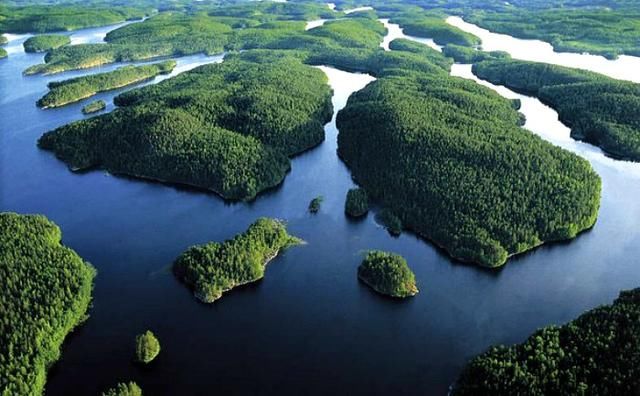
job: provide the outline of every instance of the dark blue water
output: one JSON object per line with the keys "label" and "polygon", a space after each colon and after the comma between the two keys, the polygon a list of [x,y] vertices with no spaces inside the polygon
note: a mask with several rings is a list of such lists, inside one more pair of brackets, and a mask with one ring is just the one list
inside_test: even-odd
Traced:
{"label": "dark blue water", "polygon": [[[95,70],[51,76],[22,77],[21,70],[42,60],[42,56],[16,52],[0,62],[0,209],[45,215],[62,227],[64,241],[98,269],[90,319],[66,339],[60,361],[48,372],[47,395],[94,395],[119,381],[135,380],[147,395],[274,394],[445,394],[466,361],[492,344],[519,342],[539,326],[566,322],[588,308],[611,302],[621,289],[640,286],[640,237],[637,232],[640,215],[640,186],[635,165],[628,170],[594,164],[604,183],[600,219],[593,229],[569,243],[544,247],[510,261],[502,271],[491,272],[455,263],[427,243],[405,234],[395,239],[375,223],[371,214],[364,221],[350,222],[343,214],[345,192],[353,186],[348,171],[335,155],[337,130],[331,123],[327,128],[327,139],[321,146],[293,160],[292,170],[281,187],[258,198],[254,203],[228,204],[212,194],[112,176],[100,170],[76,175],[50,153],[36,148],[37,137],[52,128],[83,117],[79,110],[87,101],[53,110],[39,110],[34,102],[46,92],[46,82]],[[288,250],[270,263],[264,280],[231,292],[213,305],[200,304],[170,273],[171,262],[188,246],[213,240],[220,241],[239,233],[261,215],[286,219],[291,233],[308,241],[306,245]],[[357,280],[356,269],[366,249],[384,249],[402,254],[416,274],[420,294],[401,303],[375,294]],[[132,363],[134,336],[148,328],[156,332],[163,348],[158,360],[143,369]],[[366,77],[328,70],[335,92],[334,105],[341,108],[350,91],[366,82]],[[309,200],[320,194],[326,198],[318,215],[309,215],[306,210]],[[114,93],[98,95],[109,102]]]}

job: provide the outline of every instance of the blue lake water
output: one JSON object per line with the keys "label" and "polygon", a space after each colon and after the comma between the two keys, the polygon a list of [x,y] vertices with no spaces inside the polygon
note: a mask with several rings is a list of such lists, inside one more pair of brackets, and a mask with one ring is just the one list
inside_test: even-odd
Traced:
{"label": "blue lake water", "polygon": [[[21,76],[22,69],[42,61],[42,55],[22,53],[19,44],[24,37],[13,38],[11,55],[0,63],[0,210],[44,214],[61,227],[65,243],[98,268],[90,319],[66,339],[60,360],[49,372],[46,395],[96,394],[119,381],[135,380],[148,395],[273,394],[445,394],[467,360],[492,344],[520,342],[539,326],[564,323],[587,309],[613,301],[620,290],[640,286],[640,237],[637,232],[640,215],[640,166],[608,159],[592,146],[580,146],[603,180],[602,208],[596,226],[569,243],[548,245],[511,260],[501,271],[487,271],[454,262],[432,245],[406,233],[396,239],[375,223],[372,213],[364,221],[349,221],[343,214],[345,193],[354,185],[347,169],[336,155],[336,129],[333,121],[327,125],[324,144],[292,160],[292,169],[282,186],[250,203],[230,204],[209,193],[108,175],[102,171],[74,174],[50,153],[36,148],[37,137],[48,130],[83,117],[79,109],[93,98],[105,99],[111,108],[114,91],[59,109],[41,110],[34,105],[49,81],[115,68],[111,66],[50,76]],[[288,250],[270,263],[263,281],[230,292],[212,306],[199,303],[170,273],[171,262],[189,245],[233,237],[262,215],[286,219],[291,233],[304,239],[308,244]],[[378,296],[357,280],[356,269],[367,249],[382,249],[402,253],[415,273],[421,293],[403,302]],[[530,130],[568,149],[574,144],[551,111],[526,106]],[[132,364],[134,337],[146,329],[154,330],[163,348],[158,360],[145,369]],[[350,93],[364,86],[372,78],[324,68],[335,91],[334,108],[341,109]],[[221,61],[221,57],[180,57],[179,71],[200,63]],[[307,214],[308,201],[321,194],[326,198],[318,215]],[[103,35],[103,28],[75,32],[76,40]],[[469,79],[468,71],[457,71]]]}

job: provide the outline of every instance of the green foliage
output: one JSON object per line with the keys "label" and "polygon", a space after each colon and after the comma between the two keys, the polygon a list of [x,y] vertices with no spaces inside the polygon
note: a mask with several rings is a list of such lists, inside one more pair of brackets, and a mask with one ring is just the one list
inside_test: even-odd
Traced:
{"label": "green foliage", "polygon": [[320,196],[313,198],[310,202],[308,207],[308,211],[315,214],[316,213],[320,210],[321,206],[322,203],[324,199],[322,196]]}
{"label": "green foliage", "polygon": [[377,251],[370,251],[358,268],[358,277],[369,286],[379,293],[394,297],[403,298],[413,296],[418,293],[414,274],[408,266],[406,261],[402,256],[392,253]]}
{"label": "green foliage", "polygon": [[118,383],[115,387],[108,390],[102,393],[102,396],[142,396],[142,391],[140,387],[134,382],[130,382],[126,383]]}
{"label": "green foliage", "polygon": [[196,297],[206,303],[210,303],[221,297],[223,293],[237,286],[261,279],[264,275],[266,264],[272,259],[283,249],[301,242],[296,238],[291,236],[287,233],[284,223],[275,219],[260,218],[248,228],[246,232],[222,243],[213,242],[203,245],[191,247],[174,262],[173,269],[175,275],[193,290]]}
{"label": "green foliage", "polygon": [[0,45],[4,45],[8,43],[8,41],[7,37],[1,34],[0,35]]}
{"label": "green foliage", "polygon": [[160,352],[160,344],[158,340],[155,335],[151,331],[147,330],[145,333],[141,334],[136,337],[136,342],[135,357],[137,362],[146,364],[151,362],[157,357]]}
{"label": "green foliage", "polygon": [[556,51],[567,51],[580,53],[587,52],[604,56],[613,60],[622,54],[640,56],[640,10],[637,6],[632,9],[627,8],[615,10],[590,7],[585,9],[563,8],[532,11],[528,10],[512,10],[508,12],[475,12],[470,14],[468,20],[492,31],[509,34],[521,38],[538,39],[550,42]]}
{"label": "green foliage", "polygon": [[0,375],[0,394],[5,395],[42,395],[47,369],[60,357],[60,348],[67,334],[84,319],[91,299],[92,283],[96,273],[94,268],[83,260],[72,250],[61,245],[61,233],[59,228],[43,216],[21,215],[10,213],[0,213],[0,277],[2,284],[0,291]]}
{"label": "green foliage", "polygon": [[69,37],[65,35],[51,34],[41,35],[31,37],[26,40],[23,44],[25,51],[30,53],[37,52],[45,52],[65,45],[70,44],[71,41]]}
{"label": "green foliage", "polygon": [[106,107],[106,102],[103,100],[96,100],[86,105],[82,108],[82,113],[85,114],[90,114],[98,112],[104,110]]}
{"label": "green foliage", "polygon": [[115,24],[126,20],[142,18],[146,12],[142,10],[126,7],[119,7],[58,5],[51,6],[37,5],[29,5],[20,7],[0,7],[0,31],[15,33],[39,33],[76,30],[83,28],[94,27]]}
{"label": "green foliage", "polygon": [[391,17],[391,22],[399,24],[403,30],[405,34],[421,37],[432,38],[436,44],[442,45],[453,44],[470,47],[480,45],[481,41],[478,37],[462,30],[449,24],[444,20],[444,16],[417,12],[408,12]]}
{"label": "green foliage", "polygon": [[401,219],[397,216],[389,209],[384,209],[378,214],[378,219],[385,227],[390,234],[394,236],[398,236],[402,233],[403,225]]}
{"label": "green foliage", "polygon": [[338,153],[349,167],[354,177],[372,199],[380,203],[400,219],[400,224],[433,241],[458,259],[492,267],[503,265],[509,256],[535,247],[544,242],[575,237],[578,232],[592,226],[596,219],[599,206],[600,180],[587,161],[554,146],[518,127],[521,121],[513,103],[487,88],[470,81],[451,77],[444,72],[416,73],[391,69],[382,73],[382,77],[351,97],[345,109],[338,114]]}
{"label": "green foliage", "polygon": [[504,85],[516,91],[534,95],[558,111],[560,120],[572,128],[571,135],[575,138],[587,141],[600,147],[606,152],[614,156],[636,161],[640,161],[640,94],[640,84],[617,80],[598,74],[549,64],[509,60],[475,63],[473,70],[476,75],[497,84]]}
{"label": "green foliage", "polygon": [[0,59],[5,58],[9,55],[8,54],[5,49],[0,47]]}
{"label": "green foliage", "polygon": [[314,147],[324,139],[323,125],[331,118],[331,96],[326,77],[322,71],[303,65],[297,58],[247,52],[227,59],[224,63],[203,66],[158,84],[127,92],[117,97],[115,103],[122,107],[108,114],[73,123],[46,134],[38,141],[41,147],[53,151],[74,170],[102,166],[111,172],[195,186],[214,191],[228,199],[247,200],[254,198],[258,193],[281,182],[291,166],[287,157]]}
{"label": "green foliage", "polygon": [[448,44],[442,49],[445,56],[452,58],[457,62],[469,64],[492,59],[508,59],[511,57],[508,53],[501,51],[496,51],[486,52],[477,50],[473,48],[461,46],[453,44]]}
{"label": "green foliage", "polygon": [[138,66],[125,66],[109,72],[94,74],[61,81],[55,81],[48,84],[50,91],[37,101],[38,106],[44,108],[50,108],[63,106],[92,96],[98,93],[115,89],[152,79],[158,75],[170,73],[176,65],[176,61],[172,60],[168,60],[160,63]]}
{"label": "green foliage", "polygon": [[635,395],[640,387],[640,289],[622,292],[612,305],[599,307],[587,312],[574,321],[560,327],[550,326],[537,331],[521,344],[508,347],[502,346],[492,347],[486,352],[474,358],[463,371],[452,392],[456,396],[471,395],[475,396],[492,395]]}
{"label": "green foliage", "polygon": [[369,207],[368,196],[365,190],[360,188],[353,188],[348,191],[345,204],[345,212],[348,216],[355,217],[361,217],[367,214]]}

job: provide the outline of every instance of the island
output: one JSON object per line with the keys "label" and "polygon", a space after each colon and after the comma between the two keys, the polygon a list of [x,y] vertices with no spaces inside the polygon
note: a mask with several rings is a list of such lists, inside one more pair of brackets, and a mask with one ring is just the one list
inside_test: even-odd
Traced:
{"label": "island", "polygon": [[161,74],[170,74],[176,65],[176,61],[172,60],[168,60],[160,63],[138,66],[125,66],[109,72],[94,74],[61,81],[55,81],[48,84],[50,91],[37,101],[37,106],[44,108],[49,108],[60,107],[92,96],[98,93],[107,91],[150,80]]}
{"label": "island", "polygon": [[66,35],[56,34],[48,34],[46,35],[41,35],[33,36],[27,39],[23,44],[25,52],[31,53],[46,52],[51,50],[71,43],[70,37]]}
{"label": "island", "polygon": [[102,396],[142,396],[142,391],[140,387],[134,382],[130,382],[126,383],[118,383],[115,387],[108,390],[102,393]]}
{"label": "island", "polygon": [[348,190],[345,203],[345,213],[349,216],[355,218],[361,217],[365,216],[368,212],[369,208],[368,196],[365,190],[361,188],[354,188],[349,190]]}
{"label": "island", "polygon": [[0,387],[5,395],[39,395],[43,393],[48,369],[59,359],[61,345],[68,334],[86,319],[96,270],[72,250],[61,244],[61,230],[54,224],[41,215],[21,215],[13,213],[0,213],[0,277],[2,284],[0,291],[0,310],[2,317],[0,324]]}
{"label": "island", "polygon": [[86,115],[88,114],[92,114],[103,110],[106,109],[106,102],[103,100],[96,100],[92,102],[91,102],[83,107],[82,109],[82,113]]}
{"label": "island", "polygon": [[110,113],[69,124],[45,134],[39,141],[40,147],[54,152],[74,170],[102,167],[113,173],[197,187],[215,192],[229,200],[251,200],[259,193],[280,184],[290,168],[289,157],[318,145],[324,138],[324,124],[330,120],[332,112],[331,91],[323,71],[304,65],[293,56],[273,56],[266,53],[247,53],[229,56],[223,63],[202,66],[157,84],[126,92],[116,97],[114,103],[120,107]]}
{"label": "island", "polygon": [[618,80],[593,72],[542,63],[505,59],[479,62],[473,65],[473,71],[477,76],[493,83],[503,85],[517,92],[535,96],[558,112],[560,120],[571,128],[571,136],[576,139],[585,141],[599,147],[610,156],[633,161],[640,161],[640,123],[637,118],[640,113],[640,84]]}
{"label": "island", "polygon": [[392,253],[380,251],[369,251],[358,268],[358,278],[378,293],[397,298],[404,298],[413,296],[418,293],[414,274],[408,266],[406,261],[402,256]]}
{"label": "island", "polygon": [[313,214],[319,212],[322,203],[324,199],[321,195],[317,197],[313,198],[310,202],[308,206],[308,211]]}
{"label": "island", "polygon": [[521,344],[510,346],[495,346],[470,361],[453,387],[452,396],[479,395],[514,395],[518,394],[537,395],[634,395],[640,388],[640,367],[637,363],[640,349],[640,288],[622,292],[612,305],[598,307],[585,313],[570,323],[560,326],[548,326],[537,331]]}
{"label": "island", "polygon": [[284,249],[293,245],[300,244],[301,240],[288,234],[285,225],[282,221],[268,218],[260,218],[255,222],[243,233],[222,243],[214,242],[192,247],[179,256],[173,265],[173,271],[177,278],[183,282],[194,291],[196,298],[205,303],[211,303],[220,298],[226,292],[238,286],[256,281],[264,277],[266,265]]}
{"label": "island", "polygon": [[160,352],[160,344],[154,333],[149,330],[148,329],[145,333],[141,334],[136,337],[135,360],[139,363],[148,364],[156,358]]}
{"label": "island", "polygon": [[469,47],[479,46],[481,42],[480,38],[472,34],[466,32],[454,26],[448,24],[444,19],[445,15],[435,12],[410,10],[412,11],[396,13],[390,20],[390,22],[399,24],[405,34],[420,37],[431,38],[436,44],[441,45],[452,44]]}

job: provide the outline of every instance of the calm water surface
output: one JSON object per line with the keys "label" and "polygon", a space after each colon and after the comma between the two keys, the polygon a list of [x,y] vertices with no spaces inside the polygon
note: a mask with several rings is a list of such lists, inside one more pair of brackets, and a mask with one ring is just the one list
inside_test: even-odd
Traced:
{"label": "calm water surface", "polygon": [[[426,242],[406,234],[394,239],[375,223],[371,214],[364,221],[352,222],[343,216],[344,195],[353,185],[347,168],[337,159],[335,118],[327,125],[325,143],[292,161],[292,170],[281,187],[248,204],[229,204],[211,194],[112,176],[100,170],[76,175],[50,153],[38,150],[36,140],[43,132],[83,117],[79,110],[85,102],[50,110],[39,110],[35,105],[49,81],[114,68],[110,66],[62,75],[22,77],[21,70],[42,60],[42,55],[26,54],[18,49],[0,63],[0,209],[19,212],[45,214],[62,228],[65,243],[98,268],[90,319],[66,340],[61,359],[49,372],[47,395],[94,395],[119,381],[136,380],[148,395],[268,394],[445,394],[466,361],[492,344],[520,342],[538,326],[562,323],[597,305],[611,302],[620,290],[640,285],[638,220],[640,216],[638,165],[608,159],[591,146],[571,141],[553,110],[523,105],[528,129],[589,159],[603,179],[602,207],[596,227],[569,243],[547,246],[511,260],[503,270],[491,272],[455,263]],[[172,260],[191,244],[225,240],[246,229],[259,215],[287,219],[291,233],[305,239],[309,244],[291,249],[271,262],[263,281],[231,292],[214,305],[202,305],[169,273]],[[380,297],[358,282],[355,272],[365,250],[376,248],[402,253],[415,273],[421,292],[414,298],[400,302]],[[336,111],[344,106],[350,93],[364,87],[372,77],[323,68],[335,93],[333,100]],[[134,335],[151,328],[161,340],[162,354],[149,368],[132,365]],[[306,210],[309,200],[320,194],[326,198],[318,215],[309,215]],[[221,60],[199,56],[179,59],[183,69],[198,63]],[[78,39],[97,37],[95,29],[74,33]],[[457,74],[472,78],[467,66],[456,66]],[[98,95],[110,103],[114,93]]]}

